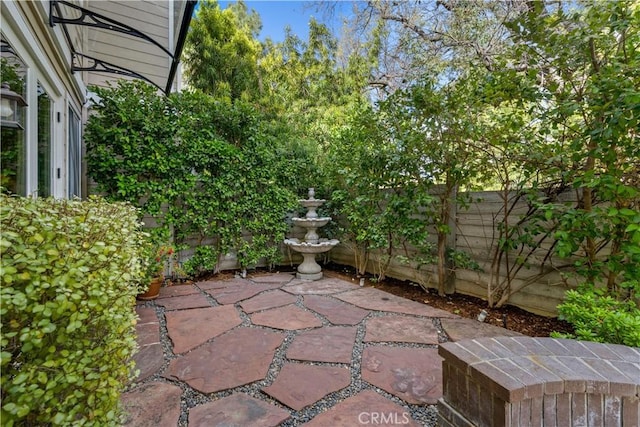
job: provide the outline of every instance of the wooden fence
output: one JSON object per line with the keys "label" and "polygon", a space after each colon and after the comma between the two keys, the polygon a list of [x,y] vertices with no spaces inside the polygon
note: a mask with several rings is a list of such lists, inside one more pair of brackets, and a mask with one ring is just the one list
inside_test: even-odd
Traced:
{"label": "wooden fence", "polygon": [[[449,246],[466,253],[481,267],[478,271],[457,269],[455,273],[455,291],[462,294],[488,299],[489,291],[508,280],[510,295],[506,303],[522,308],[530,312],[548,316],[557,316],[556,306],[562,302],[566,290],[575,285],[570,278],[563,277],[562,271],[572,262],[547,256],[554,239],[549,237],[543,240],[537,249],[526,257],[526,264],[520,265],[518,258],[519,248],[510,251],[498,263],[495,259],[496,249],[500,236],[498,224],[504,219],[505,197],[509,208],[508,224],[516,224],[525,215],[529,208],[526,198],[517,199],[516,193],[486,192],[475,192],[466,194],[471,201],[465,208],[456,207],[454,220],[451,224],[452,233],[448,242]],[[404,260],[394,256],[385,274],[396,279],[411,281],[426,287],[437,288],[437,274],[435,265],[418,265],[414,262]],[[328,260],[345,265],[355,266],[353,248],[345,241],[317,261]],[[283,265],[297,265],[303,258],[282,245]],[[232,252],[223,258],[219,266],[220,270],[235,269],[239,266]],[[373,252],[368,260],[367,271],[376,274],[381,254]],[[560,201],[575,204],[576,195],[572,193],[561,194]],[[304,237],[304,230],[294,227],[288,237]],[[193,250],[187,250],[180,254],[180,263],[193,255]],[[411,260],[416,251],[409,247],[408,253],[395,253]],[[429,237],[435,248],[436,234],[432,232]]]}
{"label": "wooden fence", "polygon": [[[513,192],[506,194],[494,191],[466,193],[471,201],[466,208],[457,207],[449,243],[452,248],[467,253],[481,268],[477,271],[457,269],[455,273],[455,291],[462,294],[474,296],[487,300],[490,290],[495,288],[497,283],[505,283],[510,275],[510,296],[507,303],[541,315],[557,316],[556,306],[562,302],[566,290],[575,285],[571,278],[563,276],[563,272],[572,262],[548,256],[553,240],[550,236],[542,240],[538,248],[529,253],[527,248],[521,256],[527,255],[525,264],[520,265],[518,257],[520,248],[508,251],[508,256],[503,256],[499,264],[495,259],[497,246],[500,236],[498,224],[504,220],[505,196],[509,212],[508,224],[515,225],[528,212],[529,206],[526,198],[522,197],[516,200],[517,194]],[[437,288],[437,274],[435,265],[420,266],[395,259],[390,264],[387,275],[398,279],[411,281],[427,287]],[[354,252],[346,245],[340,245],[331,251],[331,259],[336,263],[354,266]],[[367,271],[375,273],[380,254],[373,253],[370,258]],[[559,197],[559,201],[575,205],[576,198],[575,193],[564,193]],[[436,235],[432,233],[430,239],[435,246]]]}

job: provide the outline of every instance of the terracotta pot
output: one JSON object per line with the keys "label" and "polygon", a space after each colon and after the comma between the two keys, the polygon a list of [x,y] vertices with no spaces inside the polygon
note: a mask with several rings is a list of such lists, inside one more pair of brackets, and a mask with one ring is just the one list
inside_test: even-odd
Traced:
{"label": "terracotta pot", "polygon": [[157,298],[159,294],[161,286],[162,286],[164,279],[161,275],[160,277],[156,277],[151,280],[148,290],[144,293],[138,295],[136,299],[143,300],[152,300]]}

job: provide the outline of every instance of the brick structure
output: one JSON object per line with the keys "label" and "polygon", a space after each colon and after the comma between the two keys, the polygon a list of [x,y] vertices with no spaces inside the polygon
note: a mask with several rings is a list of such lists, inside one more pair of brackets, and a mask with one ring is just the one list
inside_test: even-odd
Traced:
{"label": "brick structure", "polygon": [[443,427],[482,426],[494,427],[501,426],[603,426],[640,427],[640,349],[624,346],[562,339],[519,337],[494,337],[444,343],[439,348],[439,354],[443,359],[443,398],[438,402],[439,425]]}

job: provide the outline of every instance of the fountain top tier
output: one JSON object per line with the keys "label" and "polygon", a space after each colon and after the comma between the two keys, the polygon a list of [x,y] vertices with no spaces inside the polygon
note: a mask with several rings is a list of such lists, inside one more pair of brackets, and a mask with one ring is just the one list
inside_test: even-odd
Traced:
{"label": "fountain top tier", "polygon": [[293,250],[302,254],[304,259],[303,263],[298,266],[297,278],[307,280],[318,280],[323,277],[322,270],[315,260],[315,255],[321,253],[327,252],[340,242],[335,239],[320,239],[317,233],[317,229],[327,224],[332,219],[329,217],[318,218],[316,209],[323,204],[326,200],[320,199],[315,199],[315,192],[313,188],[309,188],[308,199],[299,200],[300,204],[308,209],[305,218],[293,218],[293,222],[297,225],[307,229],[304,240],[294,239],[285,239],[284,243]]}
{"label": "fountain top tier", "polygon": [[[300,199],[299,202],[302,206],[308,209],[308,211],[305,216],[306,218],[310,219],[314,219],[318,218],[318,213],[317,215],[316,209],[324,204],[327,201],[324,199],[315,199],[315,192],[314,188],[309,188],[308,195],[308,199]],[[328,221],[332,218],[319,218],[319,220],[326,220]]]}
{"label": "fountain top tier", "polygon": [[322,248],[318,246],[318,253],[323,249],[327,250],[331,248],[326,245],[327,239],[320,239],[317,233],[317,229],[322,227],[332,220],[330,217],[318,217],[316,210],[316,208],[322,205],[326,200],[322,199],[315,199],[315,192],[314,188],[309,188],[308,195],[308,199],[303,199],[299,200],[300,204],[308,209],[307,213],[304,217],[296,218],[292,218],[294,224],[307,230],[304,238],[301,242],[296,239],[287,239],[286,243],[290,245],[300,245],[298,244],[316,245],[323,241]]}

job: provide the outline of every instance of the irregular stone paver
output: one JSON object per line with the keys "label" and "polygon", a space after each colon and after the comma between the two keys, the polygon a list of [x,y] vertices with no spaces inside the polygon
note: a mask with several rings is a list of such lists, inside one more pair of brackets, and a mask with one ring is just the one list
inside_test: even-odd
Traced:
{"label": "irregular stone paver", "polygon": [[177,311],[171,311],[166,313],[167,328],[168,334],[173,344],[173,350],[176,354],[185,352],[241,324],[242,321],[236,309],[232,306],[221,306]]}
{"label": "irregular stone paver", "polygon": [[195,294],[185,295],[179,298],[173,297],[160,299],[155,302],[159,305],[164,306],[167,311],[188,309],[195,308],[210,307],[211,305],[205,296],[199,293]]}
{"label": "irregular stone paver", "polygon": [[248,278],[252,281],[258,283],[273,283],[284,284],[290,282],[294,277],[292,273],[275,273],[273,274],[262,274],[250,275]]}
{"label": "irregular stone paver", "polygon": [[239,283],[235,285],[222,288],[206,290],[206,292],[212,296],[221,304],[234,304],[238,302],[252,297],[264,291],[274,289],[280,287],[281,285],[277,283],[266,283],[254,284],[245,280],[243,283]]}
{"label": "irregular stone paver", "polygon": [[442,395],[442,360],[437,353],[437,349],[396,348],[392,347],[368,347],[363,352],[361,370],[363,380],[383,389],[409,403],[416,404],[435,404]]}
{"label": "irregular stone paver", "polygon": [[457,318],[459,317],[443,310],[437,309],[418,302],[399,297],[374,288],[362,288],[339,294],[334,297],[341,300],[369,310],[375,310],[417,315],[429,317],[448,318]]}
{"label": "irregular stone paver", "polygon": [[153,375],[160,370],[164,364],[164,357],[162,345],[159,343],[141,346],[137,352],[135,353],[133,358],[139,374],[136,381],[141,381]]}
{"label": "irregular stone paver", "polygon": [[180,401],[182,390],[178,386],[161,382],[151,382],[140,386],[128,392],[122,394],[121,399],[124,408],[127,413],[127,418],[123,425],[135,427],[176,427],[180,414]]}
{"label": "irregular stone paver", "polygon": [[278,289],[275,290],[266,292],[239,303],[240,305],[246,313],[251,313],[271,308],[283,306],[295,303],[298,297],[282,291]]}
{"label": "irregular stone paver", "polygon": [[136,306],[136,312],[139,317],[139,319],[137,323],[138,325],[148,323],[154,323],[158,324],[158,319],[156,313],[155,308],[149,307],[144,307]]}
{"label": "irregular stone paver", "polygon": [[231,279],[227,280],[204,281],[196,283],[196,285],[199,289],[204,290],[219,289],[237,285],[244,285],[248,284],[248,281],[243,279]]}
{"label": "irregular stone paver", "polygon": [[369,318],[366,323],[366,334],[364,340],[366,342],[407,342],[425,344],[438,344],[438,332],[430,318],[419,318],[395,315],[387,315],[378,317]]}
{"label": "irregular stone paver", "polygon": [[144,346],[154,344],[160,342],[160,335],[159,324],[157,321],[150,323],[145,323],[136,325],[137,342],[139,346]]}
{"label": "irregular stone paver", "polygon": [[262,379],[266,376],[276,350],[284,340],[284,334],[253,328],[239,328],[182,356],[171,361],[164,376],[171,379],[187,382],[191,387],[204,393],[209,393],[232,388]]}
{"label": "irregular stone paver", "polygon": [[336,326],[332,327],[325,327],[303,332],[296,336],[287,352],[287,357],[290,359],[334,363],[350,363],[357,331],[357,327],[343,327]]}
{"label": "irregular stone paver", "polygon": [[339,403],[325,412],[321,413],[303,426],[312,427],[344,427],[365,426],[363,425],[394,427],[400,426],[417,427],[421,425],[411,418],[411,414],[401,406],[396,404],[371,390],[365,390]]}
{"label": "irregular stone paver", "polygon": [[361,308],[343,302],[331,297],[315,295],[304,295],[304,305],[308,308],[322,315],[333,324],[338,325],[355,325],[361,322],[370,312]]}
{"label": "irregular stone paver", "polygon": [[215,401],[194,407],[189,410],[189,427],[196,427],[225,426],[254,426],[275,427],[289,418],[290,414],[286,411],[273,405],[267,403],[254,398],[244,393],[236,393]]}
{"label": "irregular stone paver", "polygon": [[280,307],[257,313],[252,314],[250,317],[253,324],[285,330],[293,330],[310,328],[322,326],[322,322],[312,314],[294,305],[287,305],[289,306]]}
{"label": "irregular stone paver", "polygon": [[148,307],[137,307],[136,311],[140,318],[136,326],[137,341],[139,348],[133,357],[136,367],[134,368],[140,371],[137,380],[141,381],[155,374],[164,365],[164,359],[163,350],[160,341],[160,328],[157,316],[154,308]]}
{"label": "irregular stone paver", "polygon": [[464,339],[473,339],[483,337],[506,336],[522,336],[522,334],[489,324],[470,319],[460,318],[456,319],[441,319],[441,323],[444,330],[452,341],[458,341]]}
{"label": "irregular stone paver", "polygon": [[350,373],[347,368],[320,366],[312,366],[288,363],[285,364],[272,385],[261,389],[266,393],[273,397],[287,406],[298,411],[318,401],[330,393],[337,391],[346,387],[350,384]]}
{"label": "irregular stone paver", "polygon": [[159,297],[158,295],[158,300],[171,297],[187,295],[194,294],[198,294],[199,290],[195,286],[191,285],[176,285],[172,286],[161,287]]}
{"label": "irregular stone paver", "polygon": [[356,289],[356,286],[342,280],[329,278],[325,278],[320,280],[312,282],[300,280],[295,280],[281,289],[294,294],[306,295],[310,294],[323,295],[334,294]]}

